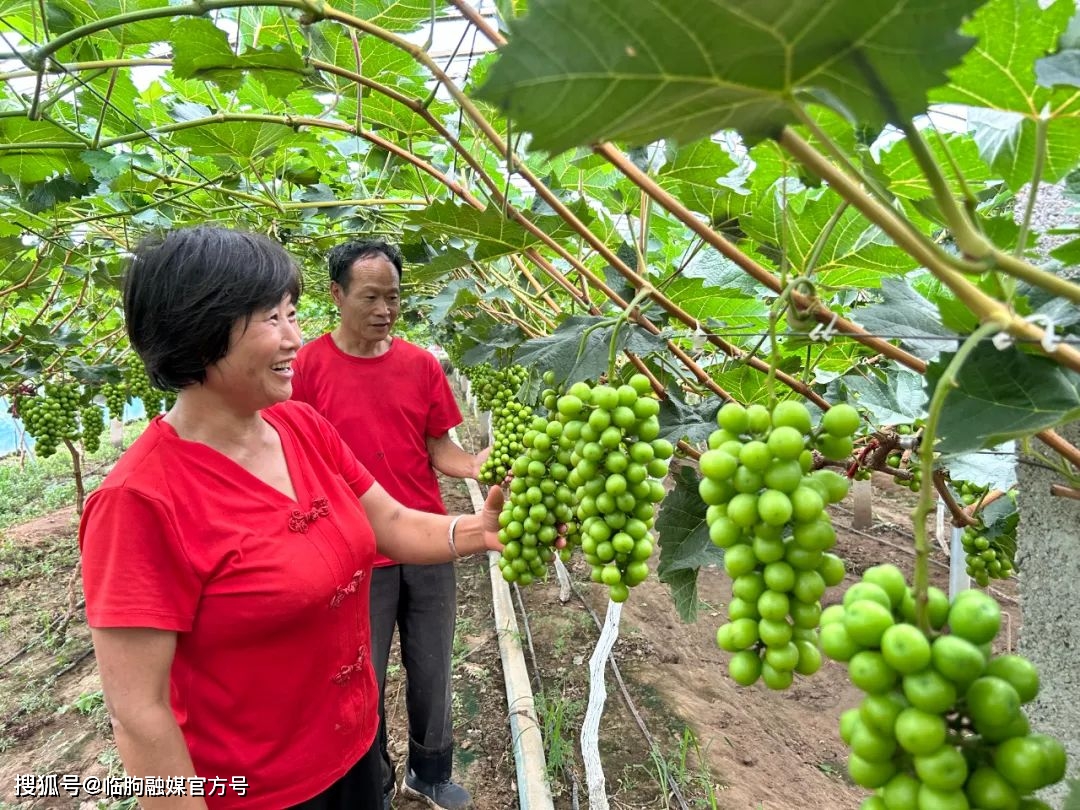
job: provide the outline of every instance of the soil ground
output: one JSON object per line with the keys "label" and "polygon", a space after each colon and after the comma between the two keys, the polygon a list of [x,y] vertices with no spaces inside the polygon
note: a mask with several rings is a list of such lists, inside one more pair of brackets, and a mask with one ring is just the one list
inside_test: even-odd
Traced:
{"label": "soil ground", "polygon": [[[599,736],[612,808],[717,808],[721,810],[854,810],[865,793],[845,780],[844,749],[837,732],[838,716],[858,700],[841,667],[828,663],[814,678],[801,678],[786,692],[737,687],[725,674],[727,655],[716,648],[714,637],[731,593],[724,572],[707,568],[699,576],[700,617],[694,625],[680,622],[665,586],[653,577],[635,589],[624,607],[620,637],[612,654],[626,685],[625,694],[609,671],[607,702]],[[121,808],[133,805],[62,798],[14,799],[15,775],[52,773],[102,777],[123,773],[108,728],[78,586],[70,587],[77,560],[74,510],[64,509],[0,532],[0,810],[39,808]],[[561,605],[554,577],[520,590],[524,614],[518,616],[542,726],[555,807],[562,810],[588,805],[577,739],[588,696],[588,662],[606,606],[606,588],[589,584],[583,561],[570,564],[578,596]],[[519,806],[507,708],[492,613],[488,562],[479,558],[459,563],[459,610],[454,662],[456,777],[472,791],[475,810],[510,810]],[[850,502],[841,503],[833,513],[839,536],[837,552],[849,562],[848,585],[868,566],[888,560],[911,572],[910,514],[913,496],[875,478],[873,527],[865,534],[850,530]],[[392,749],[403,763],[406,744],[402,671],[392,660],[387,686]],[[1019,631],[1014,582],[997,586],[1007,615],[1004,645],[1014,644]],[[472,511],[467,491],[460,481],[442,481],[449,511]],[[946,555],[935,548],[932,583],[947,587]],[[400,810],[418,810],[426,805],[398,794],[393,805]],[[475,425],[468,424],[461,437],[467,447],[475,447]],[[825,603],[838,602],[844,587],[829,591]]]}

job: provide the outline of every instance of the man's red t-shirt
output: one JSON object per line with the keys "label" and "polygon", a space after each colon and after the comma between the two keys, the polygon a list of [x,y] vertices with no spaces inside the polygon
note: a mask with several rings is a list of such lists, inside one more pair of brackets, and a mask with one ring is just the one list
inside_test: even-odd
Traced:
{"label": "man's red t-shirt", "polygon": [[378,690],[370,661],[369,582],[376,541],[359,498],[374,482],[329,424],[305,404],[286,401],[261,412],[280,437],[297,501],[290,499],[211,447],[180,439],[168,423],[156,417],[87,501],[79,532],[88,623],[93,627],[137,627],[176,631],[177,641],[171,672],[171,704],[200,778],[246,781],[246,797],[230,786],[222,796],[205,797],[211,808],[281,808],[304,801],[331,786],[372,746],[378,723]]}
{"label": "man's red t-shirt", "polygon": [[[436,475],[430,463],[426,439],[441,437],[463,420],[441,365],[431,353],[398,337],[393,339],[388,351],[377,357],[355,357],[340,350],[329,333],[301,347],[293,366],[293,398],[310,404],[333,425],[358,459],[391,496],[406,506],[428,512],[446,514]],[[378,555],[375,566],[394,564],[392,559]]]}

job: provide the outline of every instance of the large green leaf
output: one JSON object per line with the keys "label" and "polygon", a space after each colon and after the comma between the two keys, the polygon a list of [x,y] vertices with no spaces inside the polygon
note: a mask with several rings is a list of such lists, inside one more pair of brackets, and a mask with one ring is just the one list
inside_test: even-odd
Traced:
{"label": "large green leaf", "polygon": [[870,333],[889,339],[898,339],[907,350],[926,360],[934,359],[943,351],[955,351],[958,345],[957,336],[942,325],[932,304],[910,287],[906,281],[898,279],[886,279],[882,281],[881,303],[859,308],[854,314],[854,319]]}
{"label": "large green leaf", "polygon": [[925,417],[929,399],[923,389],[923,379],[921,375],[904,369],[898,369],[887,375],[879,375],[872,371],[865,376],[848,375],[842,379],[843,385],[852,397],[851,404],[869,412],[871,424],[883,426],[909,424]]}
{"label": "large green leaf", "polygon": [[390,31],[403,32],[415,30],[420,23],[430,19],[434,7],[430,0],[343,0],[334,4],[335,8],[366,20]]}
{"label": "large green leaf", "polygon": [[660,172],[658,180],[661,185],[677,197],[692,210],[706,215],[711,223],[726,218],[730,207],[728,199],[739,184],[728,179],[728,175],[737,168],[737,164],[728,152],[718,144],[708,140],[702,140],[678,150]]}
{"label": "large green leaf", "polygon": [[248,70],[275,96],[283,98],[298,87],[309,72],[300,54],[285,45],[249,49],[241,55],[235,54],[225,32],[208,20],[200,18],[181,19],[175,24],[172,37],[173,55],[172,70],[177,77],[202,79],[214,82],[224,90],[235,90],[240,87]]}
{"label": "large green leaf", "polygon": [[[169,5],[169,0],[91,0],[51,0],[46,4],[51,22],[60,19],[66,20],[67,26],[50,25],[50,31],[53,36],[80,25],[106,20],[142,10],[164,8]],[[170,18],[163,16],[158,18],[130,22],[105,29],[105,36],[122,46],[163,41],[169,38],[172,27]]]}
{"label": "large green leaf", "polygon": [[723,403],[718,397],[711,397],[692,405],[687,403],[681,391],[676,389],[667,391],[667,396],[662,402],[659,416],[661,428],[661,437],[667,439],[673,443],[684,439],[693,444],[704,443],[710,434],[717,429],[716,414]]}
{"label": "large green leaf", "polygon": [[669,585],[676,608],[683,621],[691,622],[696,619],[698,605],[697,592],[697,580],[699,569],[709,565],[720,565],[723,561],[723,552],[711,542],[705,518],[706,506],[698,493],[698,476],[691,466],[681,466],[675,473],[675,487],[664,500],[657,522],[658,539],[661,550],[657,572],[661,581]]}
{"label": "large green leaf", "polygon": [[[984,186],[996,180],[985,161],[980,158],[976,141],[971,134],[954,133],[942,136],[931,134],[928,139],[931,152],[940,166],[950,167],[946,174],[946,179],[953,194],[958,197],[963,191],[962,182],[973,192],[978,192]],[[889,190],[899,197],[914,200],[920,200],[933,196],[929,182],[915,160],[908,141],[902,138],[893,144],[881,155],[881,169],[888,178]]]}
{"label": "large green leaf", "polygon": [[[999,351],[990,341],[984,341],[975,348],[957,375],[955,388],[949,392],[939,424],[937,449],[944,453],[960,453],[987,448],[1080,418],[1080,392],[1077,388],[1080,376],[1066,371],[1056,362],[1043,356],[1027,354],[1014,346]],[[944,355],[926,369],[926,391],[932,393],[952,355]]]}
{"label": "large green leaf", "polygon": [[594,0],[552,0],[531,6],[527,16],[510,22],[511,38],[478,95],[501,106],[534,135],[533,147],[555,153],[577,145],[612,139],[641,144],[666,136],[686,143],[721,129],[736,128],[750,141],[770,136],[795,119],[791,103],[797,95],[815,95],[877,129],[890,116],[883,108],[879,88],[890,95],[889,103],[901,116],[913,116],[926,110],[926,90],[945,81],[945,70],[957,63],[972,41],[955,33],[964,16],[979,6],[980,0]]}
{"label": "large green leaf", "polygon": [[595,379],[608,371],[612,340],[615,342],[616,355],[627,349],[641,356],[667,349],[664,337],[652,335],[634,324],[621,323],[615,335],[615,320],[588,316],[570,316],[565,319],[551,335],[530,340],[522,344],[515,354],[514,361],[526,366],[553,371],[557,381]]}
{"label": "large green leaf", "polygon": [[932,100],[964,103],[977,109],[968,114],[981,154],[1015,191],[1031,180],[1038,150],[1037,121],[1046,127],[1046,146],[1043,181],[1056,182],[1080,163],[1080,153],[1075,146],[1080,138],[1080,96],[1073,87],[1040,87],[1035,70],[1035,61],[1058,49],[1058,42],[1076,9],[1072,0],[1058,0],[1043,10],[1037,0],[990,0],[964,27],[964,32],[978,38],[978,43],[964,59],[962,65],[950,73],[950,84],[933,91]]}
{"label": "large green leaf", "polygon": [[[810,275],[821,284],[833,287],[865,288],[879,285],[883,276],[900,274],[918,266],[911,256],[893,244],[877,227],[872,225],[856,209],[846,206],[835,193],[812,190],[785,193],[780,182],[750,214],[739,219],[742,227],[760,243],[784,252],[793,274]],[[816,255],[816,262],[811,268],[811,259]]]}
{"label": "large green leaf", "polygon": [[0,172],[9,176],[21,183],[36,183],[46,180],[55,173],[67,174],[83,181],[89,176],[89,168],[78,159],[84,148],[61,149],[20,148],[20,144],[79,144],[70,132],[48,121],[30,121],[24,118],[0,118]]}
{"label": "large green leaf", "polygon": [[192,149],[202,155],[229,158],[246,167],[253,158],[270,155],[286,141],[292,139],[293,131],[288,125],[268,122],[238,121],[216,122],[212,117],[198,125],[176,131],[171,136],[172,142]]}

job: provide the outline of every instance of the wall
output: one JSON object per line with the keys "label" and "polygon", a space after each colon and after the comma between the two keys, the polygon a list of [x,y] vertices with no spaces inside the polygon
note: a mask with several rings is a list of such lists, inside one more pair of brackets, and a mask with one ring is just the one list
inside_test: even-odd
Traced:
{"label": "wall", "polygon": [[[1065,744],[1069,758],[1068,779],[1080,779],[1080,501],[1050,495],[1050,485],[1063,482],[1060,476],[1035,464],[1033,457],[1021,455],[1018,469],[1019,505],[1021,520],[1018,531],[1018,561],[1021,573],[1020,600],[1022,615],[1019,650],[1038,667],[1042,683],[1039,696],[1026,708],[1034,730],[1054,735]],[[1039,796],[1059,810],[1062,806],[1068,788],[1063,784]],[[1058,431],[1075,445],[1080,444],[1080,421]],[[1045,450],[1036,439],[1033,450]]]}

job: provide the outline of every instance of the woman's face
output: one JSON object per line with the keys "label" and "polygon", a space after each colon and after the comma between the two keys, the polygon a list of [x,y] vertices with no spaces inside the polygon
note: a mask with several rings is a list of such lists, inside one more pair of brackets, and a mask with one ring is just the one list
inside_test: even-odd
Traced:
{"label": "woman's face", "polygon": [[289,399],[292,392],[292,363],[301,344],[301,338],[296,318],[296,309],[291,296],[287,294],[276,306],[253,313],[249,319],[239,319],[233,326],[227,355],[208,368],[205,386],[214,389],[231,405],[240,410],[258,410]]}

